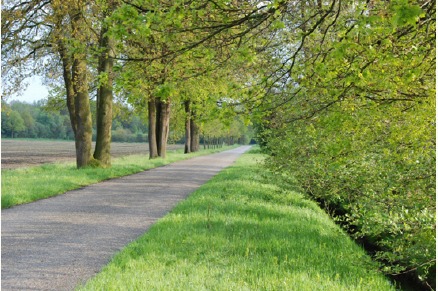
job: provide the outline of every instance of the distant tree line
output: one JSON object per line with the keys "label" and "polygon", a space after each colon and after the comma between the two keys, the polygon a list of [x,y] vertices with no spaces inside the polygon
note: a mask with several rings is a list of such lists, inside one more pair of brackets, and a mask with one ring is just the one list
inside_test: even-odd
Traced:
{"label": "distant tree line", "polygon": [[[9,103],[2,102],[1,123],[1,134],[2,138],[40,138],[55,139],[74,140],[74,133],[71,127],[70,118],[66,109],[59,109],[48,106],[45,101],[38,101],[31,104],[23,102],[13,101]],[[114,118],[113,125],[112,140],[119,142],[147,142],[147,124],[145,124],[140,116],[135,114],[122,113]],[[93,136],[95,139],[95,121],[93,121]]]}
{"label": "distant tree line", "polygon": [[[12,101],[9,103],[2,101],[1,123],[1,138],[38,138],[51,139],[74,140],[74,133],[72,129],[69,115],[65,107],[48,102],[43,99],[32,104],[24,102]],[[115,104],[116,112],[112,122],[112,142],[148,142],[148,126],[147,119],[140,113],[120,104]],[[200,140],[201,145],[205,148],[219,147],[224,144],[249,144],[252,139],[252,131],[251,127],[246,126],[241,118],[236,117],[229,126],[223,126],[218,122],[210,122],[204,126],[201,133]],[[183,126],[182,122],[177,122],[179,117],[177,112],[174,117],[175,121],[171,127],[169,141],[172,143],[179,143],[184,144],[185,140]],[[93,140],[96,140],[96,120],[93,120]],[[91,101],[92,107],[95,107],[95,102]]]}
{"label": "distant tree line", "polygon": [[15,101],[8,104],[2,101],[1,124],[1,134],[2,138],[40,138],[63,139],[74,139],[70,124],[69,117],[62,112],[51,112],[44,109],[44,104],[40,101],[30,104]]}

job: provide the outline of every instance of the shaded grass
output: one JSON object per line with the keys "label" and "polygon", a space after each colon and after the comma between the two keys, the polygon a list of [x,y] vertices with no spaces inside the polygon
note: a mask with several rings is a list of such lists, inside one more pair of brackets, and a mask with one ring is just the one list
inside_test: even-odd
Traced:
{"label": "shaded grass", "polygon": [[111,168],[87,168],[78,170],[74,163],[47,164],[39,166],[9,170],[2,170],[1,177],[1,203],[2,209],[58,195],[70,190],[79,188],[105,180],[140,172],[149,169],[165,165],[176,161],[221,151],[232,148],[233,147],[224,147],[226,148],[211,150],[202,150],[196,153],[192,153],[188,155],[184,154],[182,149],[178,150],[168,151],[166,159],[156,159],[150,160],[146,155],[135,155],[117,158],[113,159]]}
{"label": "shaded grass", "polygon": [[251,153],[242,156],[235,165],[223,171],[181,203],[170,213],[160,220],[144,235],[116,255],[103,271],[79,289],[84,290],[394,290],[386,278],[377,271],[377,267],[359,246],[354,243],[315,203],[305,199],[301,194],[288,190],[276,183],[277,179],[256,163],[263,157],[259,154]]}

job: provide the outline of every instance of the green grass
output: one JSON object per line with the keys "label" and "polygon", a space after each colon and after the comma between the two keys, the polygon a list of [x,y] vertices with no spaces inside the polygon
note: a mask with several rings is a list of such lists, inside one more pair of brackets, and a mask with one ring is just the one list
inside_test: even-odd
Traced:
{"label": "green grass", "polygon": [[74,163],[47,164],[40,166],[16,169],[12,170],[2,170],[1,177],[1,203],[2,209],[58,195],[71,190],[112,178],[119,177],[143,171],[149,169],[165,165],[176,161],[220,151],[232,148],[233,147],[224,147],[226,148],[211,150],[205,150],[187,155],[183,154],[183,150],[168,151],[166,159],[156,159],[150,160],[146,155],[136,155],[117,158],[113,159],[111,168],[106,169],[96,168],[77,169]]}
{"label": "green grass", "polygon": [[359,246],[354,243],[315,203],[305,199],[301,194],[287,190],[270,174],[256,163],[263,157],[253,152],[244,155],[231,167],[226,169],[200,188],[152,227],[147,233],[118,253],[102,272],[77,289],[84,290],[311,290],[395,290],[385,277],[377,271],[377,267]]}

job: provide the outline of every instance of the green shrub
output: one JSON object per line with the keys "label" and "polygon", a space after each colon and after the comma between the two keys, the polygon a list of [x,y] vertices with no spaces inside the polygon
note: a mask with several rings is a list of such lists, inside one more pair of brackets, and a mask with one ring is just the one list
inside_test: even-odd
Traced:
{"label": "green shrub", "polygon": [[284,130],[275,130],[265,150],[271,154],[268,165],[279,173],[292,176],[298,180],[302,188],[314,198],[325,203],[330,208],[347,214],[336,217],[351,229],[355,229],[354,237],[365,238],[379,248],[374,257],[383,263],[382,268],[388,274],[415,271],[421,281],[434,281],[436,200],[435,181],[435,147],[434,102],[423,102],[408,110],[403,110],[405,104],[397,103],[382,105],[377,109],[364,106],[358,110],[350,110],[353,100],[338,106],[331,111],[310,120],[302,120],[289,125]]}

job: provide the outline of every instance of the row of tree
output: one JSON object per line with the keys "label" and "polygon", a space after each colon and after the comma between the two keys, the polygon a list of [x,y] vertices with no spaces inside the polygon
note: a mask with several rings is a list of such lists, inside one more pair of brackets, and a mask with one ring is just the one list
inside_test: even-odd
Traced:
{"label": "row of tree", "polygon": [[[200,7],[184,1],[131,3],[123,1],[33,1],[29,2],[6,1],[2,11],[2,42],[4,75],[6,94],[19,88],[19,84],[26,74],[33,74],[38,70],[47,76],[47,82],[64,97],[75,139],[77,163],[78,168],[86,166],[95,159],[103,166],[110,166],[110,148],[114,93],[136,108],[147,108],[150,157],[165,157],[170,128],[171,107],[185,103],[188,125],[188,152],[199,149],[199,124],[216,116],[210,114],[221,98],[228,97],[225,70],[212,72],[211,68],[218,66],[231,55],[228,50],[222,55],[207,46],[198,49],[198,44],[208,40],[208,46],[217,41],[226,42],[208,31],[206,36],[197,32],[199,25],[205,25],[214,14],[206,7]],[[96,92],[96,144],[93,156],[91,147],[92,133],[92,110],[90,104],[90,92]],[[193,90],[192,85],[199,89],[203,86],[202,90]],[[211,31],[205,26],[202,30]],[[223,106],[222,111],[228,110]]]}
{"label": "row of tree", "polygon": [[435,55],[436,7],[432,0],[328,0],[293,1],[289,0],[251,1],[217,0],[168,0],[28,1],[5,0],[2,12],[2,62],[6,93],[17,89],[25,76],[39,70],[54,88],[54,99],[61,97],[67,106],[76,142],[78,168],[91,163],[92,111],[89,97],[96,96],[96,146],[93,157],[104,166],[110,165],[109,154],[114,100],[119,99],[147,116],[150,157],[165,156],[171,126],[182,122],[187,152],[199,149],[200,132],[216,122],[230,129],[237,113],[243,124],[256,123],[260,142],[271,156],[268,164],[283,175],[295,176],[306,192],[343,213],[343,219],[358,236],[367,237],[379,250],[375,255],[383,262],[388,273],[413,273],[426,284],[433,285],[435,200]]}

